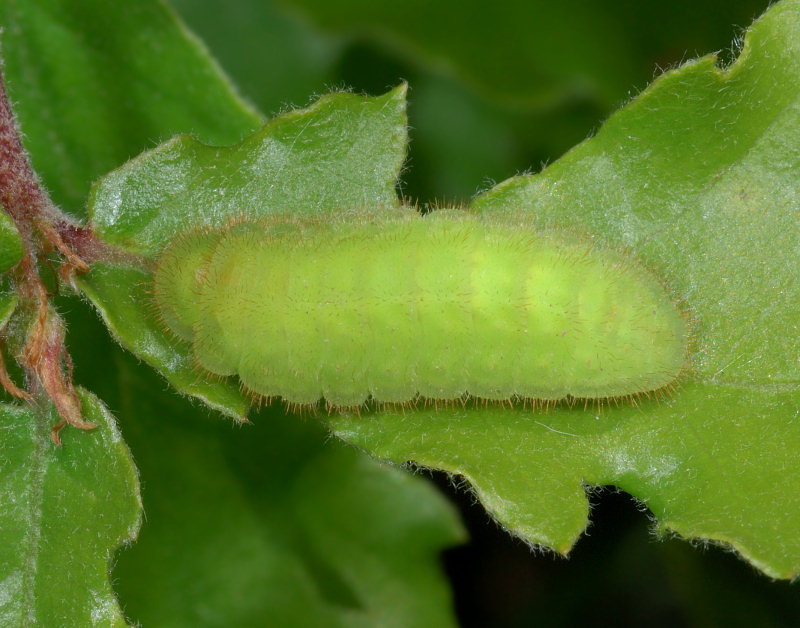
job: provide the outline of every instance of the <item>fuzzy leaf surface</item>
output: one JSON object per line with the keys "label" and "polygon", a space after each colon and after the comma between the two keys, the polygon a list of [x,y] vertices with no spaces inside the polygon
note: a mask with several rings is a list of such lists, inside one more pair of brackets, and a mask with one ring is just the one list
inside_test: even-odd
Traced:
{"label": "fuzzy leaf surface", "polygon": [[9,404],[0,405],[0,428],[3,438],[0,454],[0,624],[7,626],[123,626],[125,622],[109,581],[110,560],[116,547],[135,539],[140,525],[140,503],[138,477],[129,452],[108,410],[91,394],[81,392],[84,416],[99,426],[86,434],[67,429],[62,435],[63,447],[56,447],[50,437],[50,428],[59,421],[55,411],[40,412]]}
{"label": "fuzzy leaf surface", "polygon": [[739,59],[729,68],[719,69],[713,57],[704,57],[663,75],[645,92],[612,117],[597,134],[538,175],[512,178],[474,200],[474,209],[499,216],[509,208],[526,207],[544,225],[556,224],[585,230],[606,241],[629,248],[659,271],[692,310],[696,340],[693,368],[670,399],[633,406],[559,409],[545,413],[499,410],[388,413],[361,418],[333,417],[332,424],[340,436],[380,457],[400,463],[409,460],[464,476],[499,522],[528,541],[567,553],[587,525],[586,486],[613,484],[639,498],[657,517],[659,527],[685,536],[728,543],[770,577],[790,578],[800,573],[800,478],[795,472],[800,441],[798,370],[800,366],[800,219],[800,2],[789,0],[774,5],[748,32]]}

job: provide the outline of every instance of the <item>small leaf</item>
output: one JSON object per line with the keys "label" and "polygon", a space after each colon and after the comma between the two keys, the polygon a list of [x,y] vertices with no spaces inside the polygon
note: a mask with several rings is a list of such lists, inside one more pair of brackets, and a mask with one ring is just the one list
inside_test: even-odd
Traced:
{"label": "small leaf", "polygon": [[10,217],[0,209],[0,273],[4,273],[17,264],[22,257],[23,252],[22,243],[17,229]]}
{"label": "small leaf", "polygon": [[[220,225],[238,216],[257,217],[272,214],[319,215],[342,207],[392,205],[397,203],[394,187],[404,158],[406,145],[405,84],[382,96],[370,98],[341,93],[328,95],[312,107],[276,118],[253,136],[230,148],[212,148],[184,135],[141,156],[99,181],[89,202],[95,232],[114,246],[151,258],[180,230],[193,225]],[[125,346],[162,372],[175,387],[234,417],[244,417],[247,403],[236,382],[201,377],[195,368],[186,346],[178,346],[158,320],[148,291],[153,279],[147,269],[96,264],[90,273],[77,279],[80,286],[97,307],[113,334]]]}
{"label": "small leaf", "polygon": [[587,524],[588,506],[584,490],[587,485],[615,484],[641,499],[658,518],[661,529],[729,544],[769,576],[790,578],[800,573],[800,476],[793,472],[800,447],[798,361],[800,354],[800,222],[797,215],[800,164],[800,1],[786,0],[773,6],[748,32],[739,60],[727,69],[717,68],[714,57],[699,59],[666,74],[605,124],[599,133],[540,174],[510,179],[474,201],[475,209],[494,214],[523,206],[542,222],[587,230],[597,237],[630,248],[661,272],[693,311],[697,346],[692,369],[670,399],[596,409],[558,408],[545,413],[499,410],[391,413],[361,418],[331,417],[337,434],[381,457],[400,463],[410,460],[467,477],[490,512],[506,527],[529,541],[567,553]]}
{"label": "small leaf", "polygon": [[134,539],[139,529],[141,508],[136,471],[112,417],[96,397],[82,391],[81,396],[85,416],[99,425],[91,432],[64,431],[62,435],[64,446],[56,448],[50,438],[50,429],[59,419],[53,410],[43,413],[10,405],[0,406],[0,426],[3,436],[3,445],[0,451],[0,625],[82,626],[91,625],[108,626],[125,624],[108,579],[109,560],[115,548]]}

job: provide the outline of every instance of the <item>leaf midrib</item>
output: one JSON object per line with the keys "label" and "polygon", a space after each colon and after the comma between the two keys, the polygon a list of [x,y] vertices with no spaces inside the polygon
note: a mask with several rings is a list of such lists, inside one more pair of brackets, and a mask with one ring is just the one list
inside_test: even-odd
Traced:
{"label": "leaf midrib", "polygon": [[26,535],[24,554],[23,573],[23,605],[24,613],[23,622],[24,626],[36,625],[36,578],[38,571],[41,535],[41,524],[43,507],[43,487],[47,464],[45,453],[50,441],[47,432],[47,415],[36,407],[32,413],[34,419],[31,431],[34,443],[30,464],[30,491],[28,531]]}

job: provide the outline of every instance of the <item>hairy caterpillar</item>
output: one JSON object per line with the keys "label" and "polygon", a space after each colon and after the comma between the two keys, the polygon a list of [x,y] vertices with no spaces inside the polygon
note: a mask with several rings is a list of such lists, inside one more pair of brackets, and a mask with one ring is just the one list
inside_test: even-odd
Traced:
{"label": "hairy caterpillar", "polygon": [[597,399],[632,396],[667,387],[680,373],[687,359],[688,324],[660,281],[631,257],[614,249],[593,247],[577,235],[554,230],[536,230],[510,218],[499,221],[458,210],[440,210],[423,217],[412,211],[377,214],[340,213],[323,222],[279,219],[263,222],[240,222],[223,229],[194,230],[166,246],[155,273],[154,294],[163,321],[176,336],[190,344],[197,364],[217,375],[238,375],[244,386],[258,396],[281,397],[291,404],[313,404],[323,399],[332,407],[357,406],[371,397],[376,403],[405,403],[420,397],[435,400],[465,399],[553,401],[568,398]]}

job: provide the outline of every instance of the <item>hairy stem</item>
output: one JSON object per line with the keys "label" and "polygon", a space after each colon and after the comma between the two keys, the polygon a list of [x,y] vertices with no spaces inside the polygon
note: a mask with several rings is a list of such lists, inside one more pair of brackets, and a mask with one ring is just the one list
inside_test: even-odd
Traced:
{"label": "hairy stem", "polygon": [[11,395],[31,400],[45,395],[55,406],[62,420],[51,432],[54,443],[60,444],[58,432],[66,423],[84,429],[92,429],[95,425],[83,419],[80,401],[72,383],[71,362],[64,344],[64,327],[60,318],[49,303],[47,292],[39,274],[38,257],[49,249],[59,250],[64,260],[61,268],[68,268],[67,277],[74,271],[87,271],[88,266],[81,256],[65,240],[62,234],[82,229],[56,207],[40,183],[25,153],[0,72],[0,204],[16,224],[23,242],[23,257],[14,276],[16,291],[25,310],[36,313],[28,329],[28,336],[23,349],[17,357],[26,372],[29,392],[20,391],[5,374],[4,365],[0,370],[0,382]]}

